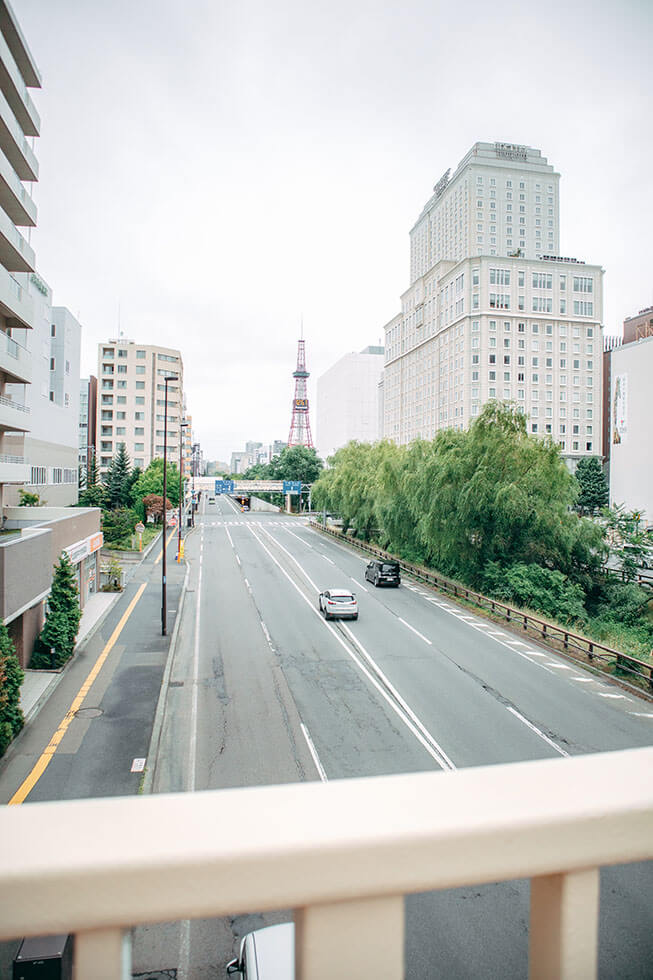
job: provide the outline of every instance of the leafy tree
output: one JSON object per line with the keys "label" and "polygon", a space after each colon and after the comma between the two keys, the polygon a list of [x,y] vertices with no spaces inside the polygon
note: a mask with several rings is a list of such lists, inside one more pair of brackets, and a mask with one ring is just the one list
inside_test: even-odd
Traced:
{"label": "leafy tree", "polygon": [[643,558],[651,554],[650,538],[644,528],[642,520],[644,514],[640,511],[627,511],[623,504],[602,510],[602,515],[605,525],[605,531],[609,546],[611,556],[615,559],[625,581],[632,581],[637,575]]}
{"label": "leafy tree", "polygon": [[131,463],[124,443],[120,443],[117,454],[113,457],[105,478],[105,483],[107,494],[107,506],[111,509],[127,507],[131,502]]}
{"label": "leafy tree", "polygon": [[4,754],[8,745],[21,729],[24,723],[23,715],[20,706],[20,688],[24,675],[15,652],[14,646],[10,638],[5,624],[0,619],[0,757]]}
{"label": "leafy tree", "polygon": [[[161,521],[163,513],[163,498],[161,495],[151,494],[142,499],[142,504],[146,518],[152,515],[157,523]],[[170,500],[167,499],[166,511],[171,510],[173,506]]]}
{"label": "leafy tree", "polygon": [[[145,510],[143,506],[143,499],[148,496],[153,495],[163,496],[163,458],[155,458],[139,476],[131,490],[131,502],[142,521],[145,519]],[[174,506],[178,506],[179,500],[179,471],[175,463],[167,462],[167,498]]]}
{"label": "leafy tree", "polygon": [[135,510],[128,508],[115,508],[117,509],[104,511],[102,517],[102,528],[106,544],[115,544],[124,541],[128,541],[133,532],[138,519],[138,515]]}
{"label": "leafy tree", "polygon": [[323,468],[323,461],[319,458],[315,449],[302,446],[285,447],[279,456],[274,456],[268,467],[269,476],[263,478],[274,480],[285,480],[300,481],[304,483],[314,483],[318,478]]}
{"label": "leafy tree", "polygon": [[48,598],[46,619],[40,637],[39,643],[30,663],[31,668],[46,669],[51,666],[50,650],[54,648],[54,667],[61,667],[72,655],[81,617],[81,613],[74,569],[66,554],[63,552],[54,570],[50,594]]}
{"label": "leafy tree", "polygon": [[607,505],[609,496],[608,486],[598,457],[591,457],[583,458],[579,461],[575,472],[575,476],[579,486],[577,505],[581,513],[588,511],[592,513],[597,509]]}

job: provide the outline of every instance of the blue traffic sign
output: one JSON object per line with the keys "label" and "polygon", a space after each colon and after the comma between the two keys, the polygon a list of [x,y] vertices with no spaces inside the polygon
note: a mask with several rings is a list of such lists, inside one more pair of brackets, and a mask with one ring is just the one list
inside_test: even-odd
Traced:
{"label": "blue traffic sign", "polygon": [[234,493],[235,484],[233,480],[223,480],[215,479],[215,494]]}
{"label": "blue traffic sign", "polygon": [[283,494],[301,494],[301,481],[295,481],[283,480]]}

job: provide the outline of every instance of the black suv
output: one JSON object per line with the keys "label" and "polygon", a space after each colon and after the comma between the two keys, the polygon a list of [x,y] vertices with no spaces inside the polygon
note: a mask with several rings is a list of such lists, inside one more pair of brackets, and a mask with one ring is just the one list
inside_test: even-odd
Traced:
{"label": "black suv", "polygon": [[365,579],[371,582],[376,586],[383,585],[388,585],[398,587],[400,583],[400,567],[398,562],[390,561],[373,560],[368,563],[365,570]]}

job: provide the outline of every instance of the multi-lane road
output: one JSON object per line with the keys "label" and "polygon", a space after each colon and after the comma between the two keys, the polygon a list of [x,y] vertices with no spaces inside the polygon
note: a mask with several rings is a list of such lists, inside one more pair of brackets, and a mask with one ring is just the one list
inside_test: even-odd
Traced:
{"label": "multi-lane road", "polygon": [[[152,791],[187,791],[303,780],[325,780],[423,770],[438,770],[621,749],[653,744],[653,705],[557,655],[413,582],[404,581],[399,589],[376,589],[364,579],[365,558],[291,516],[253,511],[244,514],[228,497],[218,497],[213,505],[204,500],[196,528],[186,543],[190,572],[174,659],[166,678],[165,709],[155,765],[150,770]],[[406,905],[406,974],[408,978],[526,976],[527,964],[528,882],[512,882],[408,898]],[[649,864],[602,871],[600,953],[602,977],[649,977],[653,955],[653,874]],[[283,917],[253,915],[234,919],[141,929],[136,935],[134,968],[138,971],[177,968],[181,977],[219,976],[240,934]],[[325,622],[317,607],[318,592],[329,587],[351,588],[357,593],[360,614],[357,622]]]}

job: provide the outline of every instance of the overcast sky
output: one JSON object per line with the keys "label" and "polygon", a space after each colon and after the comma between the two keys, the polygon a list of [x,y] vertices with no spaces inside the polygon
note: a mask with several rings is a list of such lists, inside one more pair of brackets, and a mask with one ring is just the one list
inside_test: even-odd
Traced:
{"label": "overcast sky", "polygon": [[227,459],[249,439],[267,442],[288,437],[297,341],[303,315],[314,431],[316,378],[344,354],[378,342],[409,283],[409,230],[443,171],[456,165],[474,142],[500,140],[538,147],[561,174],[561,251],[605,268],[605,328],[617,333],[625,316],[653,303],[653,126],[651,36],[653,5],[647,0],[614,2],[482,3],[457,4],[416,0],[99,0],[14,0],[14,8],[43,76],[43,91],[32,93],[42,116],[41,138],[36,141],[41,180],[35,187],[39,226],[32,234],[39,270],[54,289],[55,304],[68,306],[83,324],[82,373],[97,373],[97,343],[118,334],[118,316],[128,338],[182,349],[188,406],[206,458]]}

